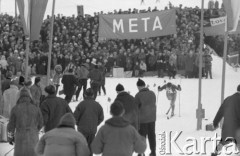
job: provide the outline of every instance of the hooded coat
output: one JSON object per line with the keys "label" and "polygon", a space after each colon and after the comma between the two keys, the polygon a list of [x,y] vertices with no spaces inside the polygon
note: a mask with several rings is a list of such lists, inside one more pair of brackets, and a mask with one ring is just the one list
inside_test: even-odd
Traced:
{"label": "hooded coat", "polygon": [[144,153],[146,146],[145,138],[141,136],[140,135],[134,127],[130,125],[128,121],[121,117],[114,117],[106,121],[105,125],[102,126],[99,130],[91,146],[93,154],[101,154],[102,152],[102,156],[132,156],[133,152],[140,153]]}
{"label": "hooded coat", "polygon": [[14,156],[37,156],[34,150],[35,147],[39,139],[39,132],[42,127],[43,123],[42,115],[40,109],[36,106],[33,103],[33,102],[30,97],[23,96],[20,92],[20,97],[17,102],[16,106],[14,106],[11,112],[10,119],[7,128],[8,129],[8,133],[13,134],[14,134],[15,142]]}
{"label": "hooded coat", "polygon": [[89,156],[90,153],[88,147],[86,140],[82,134],[76,131],[75,132],[74,125],[70,127],[65,125],[64,122],[71,123],[75,123],[75,121],[70,121],[75,119],[73,118],[69,118],[69,115],[64,115],[61,120],[59,124],[60,126],[48,132],[44,135],[42,137],[39,141],[36,147],[36,153],[40,155],[49,156]]}

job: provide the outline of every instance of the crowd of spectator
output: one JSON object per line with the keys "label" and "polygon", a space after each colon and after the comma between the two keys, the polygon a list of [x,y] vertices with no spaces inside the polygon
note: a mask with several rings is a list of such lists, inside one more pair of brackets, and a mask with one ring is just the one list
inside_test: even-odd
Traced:
{"label": "crowd of spectator", "polygon": [[[58,63],[64,68],[71,62],[77,66],[83,63],[91,63],[92,59],[96,59],[96,63],[101,63],[106,67],[108,72],[111,72],[113,67],[122,67],[126,71],[133,71],[133,76],[143,76],[145,71],[157,71],[159,77],[168,75],[174,78],[176,73],[180,70],[187,77],[197,77],[199,44],[200,38],[200,20],[201,10],[197,7],[193,8],[183,7],[182,5],[175,7],[170,3],[167,9],[172,8],[176,9],[176,14],[177,34],[166,36],[150,38],[125,40],[108,39],[108,40],[98,38],[98,29],[99,23],[98,18],[99,14],[103,14],[103,12],[95,13],[94,16],[87,15],[83,16],[76,16],[68,17],[60,15],[55,15],[52,55],[52,70]],[[50,16],[47,16],[42,25],[39,40],[30,43],[29,66],[26,70],[24,64],[25,58],[25,38],[21,22],[20,17],[15,18],[6,14],[0,14],[0,67],[3,74],[8,70],[12,70],[13,74],[22,73],[28,70],[33,75],[37,74],[46,76],[48,59],[47,55],[49,48]],[[219,8],[219,4],[213,2],[213,6],[209,1],[209,9],[206,9],[204,14],[205,18],[224,16],[224,8]],[[145,12],[158,11],[157,7],[153,9],[149,8],[145,10],[130,9],[126,11],[115,11],[111,14],[127,14]],[[210,54],[208,50],[204,50],[203,65],[210,64],[209,59],[205,59]],[[215,41],[221,43],[221,37],[213,39]],[[232,43],[234,47],[239,47],[239,44]],[[238,36],[234,36],[232,40],[238,40]]]}

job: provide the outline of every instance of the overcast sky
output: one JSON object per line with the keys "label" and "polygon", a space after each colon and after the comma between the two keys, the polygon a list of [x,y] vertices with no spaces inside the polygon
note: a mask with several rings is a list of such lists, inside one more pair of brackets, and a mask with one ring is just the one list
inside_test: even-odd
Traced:
{"label": "overcast sky", "polygon": [[[143,5],[139,5],[141,4],[141,0],[56,0],[56,7],[55,14],[59,13],[67,16],[71,16],[73,14],[77,14],[77,5],[83,5],[84,7],[84,13],[87,14],[91,14],[91,15],[95,12],[105,11],[104,12],[112,11],[115,9],[119,9],[126,10],[129,8],[146,9],[150,7],[154,8],[156,5],[158,9],[163,9],[164,7],[168,5],[169,1],[173,4],[173,5],[178,6],[183,3],[183,6],[193,7],[197,6],[201,7],[201,0],[145,0],[145,4]],[[1,13],[7,13],[9,14],[14,15],[14,1],[16,0],[0,0],[1,2]],[[53,0],[49,0],[48,3],[46,14],[51,14],[51,9]],[[208,0],[205,0],[205,7],[207,7]],[[222,1],[223,0],[218,0],[221,5]],[[156,2],[156,1],[161,1],[157,3]]]}

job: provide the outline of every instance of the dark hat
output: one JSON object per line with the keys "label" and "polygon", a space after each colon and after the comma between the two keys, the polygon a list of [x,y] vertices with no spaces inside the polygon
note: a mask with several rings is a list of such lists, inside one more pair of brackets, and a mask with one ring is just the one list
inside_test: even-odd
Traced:
{"label": "dark hat", "polygon": [[27,79],[24,83],[24,85],[28,87],[32,85],[32,83],[31,79]]}
{"label": "dark hat", "polygon": [[73,113],[66,113],[66,114],[62,116],[59,122],[59,125],[57,126],[62,126],[73,127],[74,129],[76,122],[76,121],[73,115],[71,114]]}
{"label": "dark hat", "polygon": [[145,82],[141,79],[139,78],[137,82],[137,86],[145,86]]}
{"label": "dark hat", "polygon": [[72,67],[71,69],[70,67],[68,70],[69,73],[72,73],[73,71]]}
{"label": "dark hat", "polygon": [[87,97],[92,97],[94,94],[93,90],[90,88],[89,88],[85,91],[84,95]]}
{"label": "dark hat", "polygon": [[117,92],[124,91],[124,86],[123,85],[119,83],[116,87],[116,90]]}
{"label": "dark hat", "polygon": [[123,104],[119,101],[115,101],[115,103],[114,101],[110,107],[110,111],[113,116],[117,116],[121,115],[124,110]]}
{"label": "dark hat", "polygon": [[36,77],[35,80],[35,84],[36,84],[41,81],[41,78],[40,77]]}
{"label": "dark hat", "polygon": [[23,76],[20,76],[19,79],[19,83],[20,85],[24,85],[25,79]]}
{"label": "dark hat", "polygon": [[237,90],[239,93],[240,91],[240,85],[238,85]]}
{"label": "dark hat", "polygon": [[172,85],[172,83],[168,82],[167,85],[167,87],[171,87]]}
{"label": "dark hat", "polygon": [[52,85],[48,85],[50,86],[46,86],[44,90],[45,90],[45,92],[51,95],[55,94],[55,87]]}

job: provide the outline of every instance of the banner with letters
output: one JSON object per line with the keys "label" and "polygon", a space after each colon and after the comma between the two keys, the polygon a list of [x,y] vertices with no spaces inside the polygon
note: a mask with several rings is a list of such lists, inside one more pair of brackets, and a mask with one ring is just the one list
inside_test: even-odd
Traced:
{"label": "banner with letters", "polygon": [[163,36],[174,34],[176,34],[176,12],[173,8],[172,10],[160,11],[147,13],[133,14],[122,14],[100,15],[99,18],[99,38],[110,39],[139,39],[152,37]]}
{"label": "banner with letters", "polygon": [[[205,35],[207,36],[224,35],[226,30],[226,23],[225,25],[226,20],[226,16],[223,17],[215,18],[208,19],[210,20],[205,20],[204,31]],[[237,30],[233,32],[229,32],[234,34],[236,33],[240,33],[240,26],[238,23]]]}

